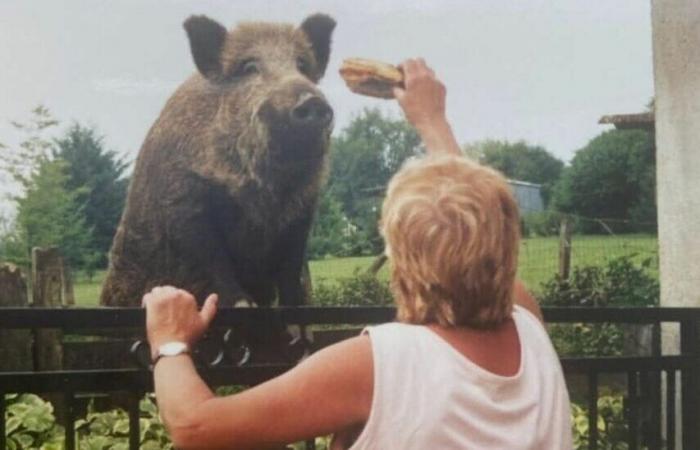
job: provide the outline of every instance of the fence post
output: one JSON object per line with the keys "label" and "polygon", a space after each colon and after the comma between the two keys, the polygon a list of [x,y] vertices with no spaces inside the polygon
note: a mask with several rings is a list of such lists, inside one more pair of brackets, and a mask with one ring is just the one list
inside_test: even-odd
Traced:
{"label": "fence post", "polygon": [[[27,371],[32,370],[32,337],[29,330],[0,330],[0,371]],[[19,268],[11,264],[1,264],[0,269],[0,307],[27,307],[28,303],[27,286],[26,279]]]}
{"label": "fence post", "polygon": [[568,279],[570,273],[571,257],[572,231],[572,227],[568,217],[564,216],[561,221],[560,228],[559,255],[559,276],[563,279]]}
{"label": "fence post", "polygon": [[682,448],[693,449],[699,448],[700,442],[700,434],[698,428],[698,424],[700,408],[700,332],[697,322],[691,320],[680,322],[680,346],[681,354],[685,356],[689,356],[693,358],[692,368],[682,370],[681,375],[681,380]]}
{"label": "fence post", "polygon": [[[63,306],[63,260],[56,247],[45,249],[35,247],[32,251],[33,306],[44,308],[59,308]],[[34,334],[34,371],[58,370],[62,369],[62,330],[46,329],[35,329]]]}
{"label": "fence post", "polygon": [[62,302],[64,306],[75,306],[75,300],[73,284],[73,276],[72,271],[68,263],[63,258],[62,265],[62,279],[63,293]]}

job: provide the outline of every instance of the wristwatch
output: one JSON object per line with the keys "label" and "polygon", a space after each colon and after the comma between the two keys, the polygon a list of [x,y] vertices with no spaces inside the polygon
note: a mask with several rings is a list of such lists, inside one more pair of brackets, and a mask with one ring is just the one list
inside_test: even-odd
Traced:
{"label": "wristwatch", "polygon": [[156,354],[152,361],[153,368],[159,360],[163,357],[176,356],[182,354],[189,354],[190,352],[189,346],[185,343],[180,341],[173,341],[162,344],[158,348]]}

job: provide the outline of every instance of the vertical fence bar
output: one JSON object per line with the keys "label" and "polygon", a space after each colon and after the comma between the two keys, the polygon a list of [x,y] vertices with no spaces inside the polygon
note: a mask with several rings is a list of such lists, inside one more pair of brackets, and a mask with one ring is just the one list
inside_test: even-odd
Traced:
{"label": "vertical fence bar", "polygon": [[594,371],[590,371],[588,375],[588,413],[589,435],[589,450],[596,450],[598,442],[598,431],[597,427],[598,409],[597,403],[598,397],[598,374]]}
{"label": "vertical fence bar", "polygon": [[128,404],[129,426],[129,450],[138,450],[140,445],[140,435],[139,410],[141,395],[140,393],[136,393],[129,396]]}
{"label": "vertical fence bar", "polygon": [[[661,369],[657,372],[652,372],[649,374],[650,388],[649,386],[651,408],[649,444],[649,448],[661,448],[662,408],[662,396]],[[652,357],[657,357],[661,356],[661,336],[660,323],[657,322],[652,325],[652,332],[651,353]]]}
{"label": "vertical fence bar", "polygon": [[66,450],[73,450],[76,448],[75,437],[75,399],[74,392],[70,391],[65,391],[64,394],[65,409],[64,418],[65,440],[65,446]]}
{"label": "vertical fence bar", "polygon": [[571,261],[571,251],[572,227],[569,218],[565,216],[562,219],[560,225],[559,259],[559,274],[562,279],[568,279],[570,273]]}
{"label": "vertical fence bar", "polygon": [[680,330],[681,340],[680,345],[682,354],[693,358],[692,369],[686,369],[681,371],[681,381],[682,437],[683,448],[692,449],[697,449],[699,444],[698,433],[698,424],[699,418],[698,411],[698,407],[700,403],[700,371],[700,352],[698,349],[700,336],[698,333],[697,323],[692,321],[682,321],[680,325]]}
{"label": "vertical fence bar", "polygon": [[676,388],[675,386],[676,382],[676,374],[674,370],[667,370],[666,375],[666,448],[670,450],[675,450],[675,437],[676,433],[675,420],[676,404],[675,406]]}
{"label": "vertical fence bar", "polygon": [[0,390],[0,449],[5,449],[7,448],[5,435],[6,437],[5,411],[6,409],[6,398],[4,390]]}
{"label": "vertical fence bar", "polygon": [[628,414],[628,444],[630,449],[638,449],[638,437],[639,433],[638,424],[639,416],[638,411],[639,403],[639,398],[637,376],[637,372],[628,372],[627,376],[628,398],[629,405]]}

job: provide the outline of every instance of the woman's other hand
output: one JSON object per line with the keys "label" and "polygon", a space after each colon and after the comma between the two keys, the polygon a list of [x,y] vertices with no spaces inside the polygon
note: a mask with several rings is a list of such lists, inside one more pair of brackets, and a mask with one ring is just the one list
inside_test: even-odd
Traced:
{"label": "woman's other hand", "polygon": [[422,58],[405,60],[400,66],[404,73],[404,88],[398,87],[394,88],[394,94],[407,119],[416,129],[424,143],[428,153],[444,153],[461,154],[461,150],[446,118],[446,89],[442,82],[436,77],[435,73],[425,62]]}

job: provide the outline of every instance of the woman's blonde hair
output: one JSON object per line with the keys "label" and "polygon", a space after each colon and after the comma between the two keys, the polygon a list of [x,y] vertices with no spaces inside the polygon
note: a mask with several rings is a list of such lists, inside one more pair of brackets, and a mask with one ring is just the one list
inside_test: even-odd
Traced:
{"label": "woman's blonde hair", "polygon": [[492,327],[509,318],[513,303],[512,294],[516,271],[520,235],[518,206],[503,175],[463,157],[441,155],[408,162],[394,177],[389,185],[383,206],[380,227],[386,243],[386,249],[392,268],[392,287],[398,308],[398,320],[414,324],[438,323],[444,326],[469,326],[481,328]]}

